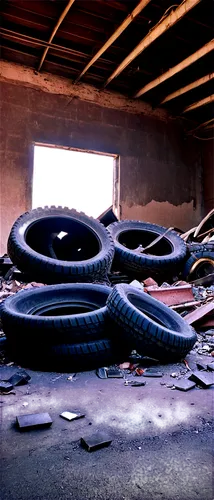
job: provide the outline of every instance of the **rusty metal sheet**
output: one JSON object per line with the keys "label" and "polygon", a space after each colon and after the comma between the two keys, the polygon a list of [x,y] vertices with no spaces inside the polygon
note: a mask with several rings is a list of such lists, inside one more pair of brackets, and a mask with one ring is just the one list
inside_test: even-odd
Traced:
{"label": "rusty metal sheet", "polygon": [[194,302],[194,298],[192,290],[192,285],[188,284],[189,285],[172,287],[162,288],[158,288],[156,289],[148,287],[147,290],[150,295],[160,301],[169,306],[182,304],[188,302]]}
{"label": "rusty metal sheet", "polygon": [[214,311],[214,300],[213,302],[205,304],[194,311],[185,316],[184,318],[190,325],[198,321],[205,316]]}

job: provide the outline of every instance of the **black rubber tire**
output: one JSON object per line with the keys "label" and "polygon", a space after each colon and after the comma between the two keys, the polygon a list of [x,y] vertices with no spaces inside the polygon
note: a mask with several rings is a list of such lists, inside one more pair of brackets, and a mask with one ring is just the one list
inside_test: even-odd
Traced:
{"label": "black rubber tire", "polygon": [[160,360],[172,360],[182,358],[190,351],[197,339],[196,333],[194,331],[181,316],[162,303],[151,297],[147,294],[129,285],[124,284],[120,284],[115,286],[107,300],[107,308],[110,316],[126,333],[126,339],[132,349],[136,349],[139,354],[147,355]]}
{"label": "black rubber tire", "polygon": [[196,243],[192,243],[187,245],[188,251],[191,254],[200,254],[200,257],[202,252],[210,252],[210,256],[213,256],[214,252],[214,242],[210,242],[206,243],[200,243],[202,244]]}
{"label": "black rubber tire", "polygon": [[[56,207],[46,207],[37,209],[25,213],[18,218],[14,224],[11,230],[8,241],[8,254],[15,265],[21,270],[32,276],[38,281],[46,283],[77,282],[90,282],[106,276],[112,262],[114,254],[114,244],[108,232],[100,222],[68,208]],[[62,238],[57,237],[60,233],[65,233]]]}
{"label": "black rubber tire", "polygon": [[10,344],[17,348],[19,344],[28,346],[37,342],[44,346],[48,346],[56,344],[71,344],[100,339],[113,336],[114,326],[109,317],[106,306],[106,301],[112,288],[101,285],[76,283],[78,284],[71,284],[51,285],[38,288],[20,291],[16,294],[9,297],[1,304],[1,319],[4,331]]}
{"label": "black rubber tire", "polygon": [[[202,249],[201,251],[196,251],[191,253],[191,255],[185,264],[183,272],[183,278],[189,281],[193,281],[201,278],[209,274],[214,273],[214,251],[206,250]],[[198,263],[198,265],[195,264]]]}
{"label": "black rubber tire", "polygon": [[92,341],[85,343],[73,344],[71,345],[59,344],[52,346],[45,346],[38,343],[22,346],[20,343],[15,351],[14,347],[9,346],[9,350],[10,358],[20,364],[24,367],[34,369],[38,369],[46,371],[76,372],[89,369],[94,369],[98,367],[105,366],[118,362],[125,361],[117,349],[117,347],[110,339],[99,339],[101,340]]}
{"label": "black rubber tire", "polygon": [[[142,242],[144,247],[154,240],[158,236],[166,232],[167,229],[161,226],[137,221],[121,221],[109,225],[108,229],[114,241],[115,247],[115,265],[134,275],[147,276],[156,276],[161,274],[168,275],[177,275],[186,256],[186,243],[180,238],[176,232],[172,231],[168,232],[154,248],[159,255],[155,255],[147,253],[137,253],[132,249],[125,247],[123,243],[128,240],[129,245],[135,248]],[[154,250],[151,247],[151,252]]]}

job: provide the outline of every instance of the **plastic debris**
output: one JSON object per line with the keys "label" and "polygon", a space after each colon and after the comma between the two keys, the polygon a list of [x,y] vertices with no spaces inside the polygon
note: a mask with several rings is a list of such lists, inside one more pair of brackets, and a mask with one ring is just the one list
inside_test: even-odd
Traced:
{"label": "plastic debris", "polygon": [[124,375],[123,374],[118,368],[110,367],[107,371],[107,377],[110,378],[123,378]]}
{"label": "plastic debris", "polygon": [[108,368],[104,367],[100,367],[102,368],[98,368],[96,371],[97,376],[102,379],[107,379],[107,374]]}

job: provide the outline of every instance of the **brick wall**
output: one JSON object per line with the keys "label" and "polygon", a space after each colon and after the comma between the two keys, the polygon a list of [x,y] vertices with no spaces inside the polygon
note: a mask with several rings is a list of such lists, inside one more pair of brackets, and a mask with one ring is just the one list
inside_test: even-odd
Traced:
{"label": "brick wall", "polygon": [[6,242],[11,225],[21,213],[31,208],[33,160],[33,142],[47,143],[120,155],[121,174],[120,195],[122,218],[139,219],[188,229],[201,219],[201,159],[200,144],[192,139],[187,139],[181,127],[172,120],[168,123],[155,118],[100,106],[75,98],[68,104],[69,100],[68,96],[58,95],[14,83],[1,82],[1,119],[0,123],[1,135],[0,143],[1,163],[1,243],[0,254],[6,251]]}

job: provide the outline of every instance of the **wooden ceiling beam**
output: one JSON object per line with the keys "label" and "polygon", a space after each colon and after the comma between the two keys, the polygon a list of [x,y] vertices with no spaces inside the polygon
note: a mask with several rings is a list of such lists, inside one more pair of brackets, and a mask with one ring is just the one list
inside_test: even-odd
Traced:
{"label": "wooden ceiling beam", "polygon": [[[48,42],[50,45],[58,29],[75,0],[69,0],[68,4],[67,5],[60,16],[54,28],[48,41]],[[38,71],[40,71],[43,64],[46,56],[49,49],[49,47],[46,47],[44,51],[38,67]]]}
{"label": "wooden ceiling beam", "polygon": [[160,76],[155,79],[147,84],[138,91],[134,96],[135,98],[139,97],[152,89],[156,87],[176,74],[186,68],[199,59],[210,52],[214,49],[214,39],[211,40],[211,41],[206,44],[200,49],[195,52],[182,61],[172,68],[171,68]]}
{"label": "wooden ceiling beam", "polygon": [[153,42],[175,24],[189,11],[198,4],[202,0],[184,0],[180,5],[167,16],[162,18],[159,22],[151,30],[132,51],[121,63],[110,76],[105,83],[104,86],[105,87],[124,70],[127,66],[147,48]]}
{"label": "wooden ceiling beam", "polygon": [[77,83],[81,78],[87,71],[97,60],[114,42],[123,32],[135,18],[146,6],[150,1],[151,0],[141,0],[135,8],[126,18],[114,32],[101,48],[98,51],[89,62],[85,67],[77,78],[74,83]]}
{"label": "wooden ceiling beam", "polygon": [[185,86],[170,94],[163,99],[160,104],[163,104],[190,91],[191,90],[196,88],[200,86],[213,79],[214,77],[214,72],[213,72],[193,82],[188,85]]}
{"label": "wooden ceiling beam", "polygon": [[183,112],[184,113],[191,111],[198,108],[199,107],[209,104],[213,102],[214,102],[214,94],[211,95],[203,99],[192,104],[184,109]]}

